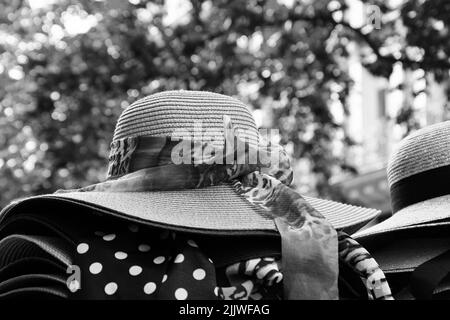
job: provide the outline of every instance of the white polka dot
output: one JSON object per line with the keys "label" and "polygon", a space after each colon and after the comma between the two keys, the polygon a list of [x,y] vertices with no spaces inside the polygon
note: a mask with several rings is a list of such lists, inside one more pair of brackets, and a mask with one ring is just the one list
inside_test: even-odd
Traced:
{"label": "white polka dot", "polygon": [[73,280],[69,283],[68,287],[71,292],[75,292],[80,289],[80,285],[79,281],[74,279],[75,280]]}
{"label": "white polka dot", "polygon": [[104,290],[107,295],[112,295],[117,291],[118,287],[118,286],[115,282],[111,282],[109,283],[105,286]]}
{"label": "white polka dot", "polygon": [[135,276],[139,275],[142,271],[142,268],[139,266],[135,265],[131,267],[130,267],[129,271],[130,275]]}
{"label": "white polka dot", "polygon": [[212,259],[208,259],[210,263],[212,263],[213,265],[213,263]]}
{"label": "white polka dot", "polygon": [[198,247],[198,245],[192,240],[188,240],[187,242],[190,246],[194,247]]}
{"label": "white polka dot", "polygon": [[149,282],[145,284],[144,289],[144,293],[148,295],[153,294],[151,293],[155,292],[156,288],[157,288],[155,283],[153,282]]}
{"label": "white polka dot", "polygon": [[77,247],[77,251],[79,254],[83,254],[87,252],[89,249],[89,245],[85,243],[80,243]]}
{"label": "white polka dot", "polygon": [[111,241],[115,239],[116,235],[114,234],[107,234],[109,235],[104,235],[103,238],[103,240],[107,241]]}
{"label": "white polka dot", "polygon": [[188,295],[188,292],[183,288],[178,288],[175,292],[175,298],[178,300],[183,300],[187,299]]}
{"label": "white polka dot", "polygon": [[135,233],[139,231],[139,226],[138,226],[134,224],[130,224],[132,225],[128,225],[130,226],[128,227],[131,232]]}
{"label": "white polka dot", "polygon": [[93,274],[98,274],[102,271],[102,267],[103,268],[101,263],[97,262],[90,264],[89,271]]}
{"label": "white polka dot", "polygon": [[168,277],[166,274],[165,274],[162,279],[162,283],[166,282],[166,281]]}
{"label": "white polka dot", "polygon": [[138,246],[138,250],[141,252],[146,252],[150,251],[151,247],[149,245],[145,244],[142,244]]}
{"label": "white polka dot", "polygon": [[214,293],[217,297],[219,294],[219,288],[217,287],[215,287],[214,292]]}
{"label": "white polka dot", "polygon": [[206,274],[205,270],[200,268],[199,268],[195,270],[194,269],[193,275],[194,279],[199,280],[203,280],[205,278]]}
{"label": "white polka dot", "polygon": [[184,260],[184,255],[182,254],[178,254],[175,259],[174,262],[175,263],[182,263]]}
{"label": "white polka dot", "polygon": [[156,264],[161,264],[165,261],[165,257],[161,256],[159,256],[157,257],[152,261]]}
{"label": "white polka dot", "polygon": [[127,253],[120,251],[119,251],[115,253],[115,258],[119,260],[123,260],[127,258],[128,254],[127,256]]}

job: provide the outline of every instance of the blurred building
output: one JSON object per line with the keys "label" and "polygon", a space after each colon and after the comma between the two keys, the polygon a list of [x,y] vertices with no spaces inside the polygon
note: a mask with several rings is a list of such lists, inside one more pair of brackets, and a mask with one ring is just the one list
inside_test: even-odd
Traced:
{"label": "blurred building", "polygon": [[[348,62],[349,73],[355,83],[348,99],[350,115],[343,120],[347,132],[355,141],[357,145],[345,151],[348,162],[358,170],[358,176],[354,177],[342,176],[333,184],[353,203],[381,209],[387,215],[390,211],[390,202],[386,174],[386,167],[389,156],[398,143],[406,134],[406,128],[396,123],[396,117],[403,106],[408,105],[412,106],[419,125],[421,127],[446,120],[448,116],[445,110],[448,103],[444,86],[439,84],[431,78],[419,71],[413,72],[405,71],[400,64],[396,65],[392,74],[389,79],[374,76],[362,66],[360,47],[353,42],[349,47],[350,55]],[[351,15],[354,19],[364,14],[364,10],[353,1],[349,1]]]}

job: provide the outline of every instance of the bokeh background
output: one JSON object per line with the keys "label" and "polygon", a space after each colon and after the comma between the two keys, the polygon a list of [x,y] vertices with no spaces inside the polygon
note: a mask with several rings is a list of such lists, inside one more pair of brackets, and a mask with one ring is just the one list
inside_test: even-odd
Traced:
{"label": "bokeh background", "polygon": [[389,213],[389,201],[385,170],[389,154],[401,138],[413,130],[448,118],[450,35],[450,2],[446,0],[376,1],[325,0],[213,0],[115,0],[93,1],[45,0],[2,0],[0,4],[0,208],[15,198],[85,185],[104,179],[109,145],[116,120],[123,109],[139,98],[167,89],[208,90],[238,97],[250,106],[260,127],[280,129],[280,140],[294,159],[297,187],[301,192],[379,208]]}

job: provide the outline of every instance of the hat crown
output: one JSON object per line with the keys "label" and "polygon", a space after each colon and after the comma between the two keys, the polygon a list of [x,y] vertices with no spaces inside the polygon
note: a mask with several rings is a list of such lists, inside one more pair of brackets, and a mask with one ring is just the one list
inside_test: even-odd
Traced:
{"label": "hat crown", "polygon": [[450,120],[425,127],[411,134],[402,140],[388,162],[387,172],[389,185],[391,187],[396,183],[404,179],[423,172],[445,166],[450,165]]}
{"label": "hat crown", "polygon": [[141,136],[171,137],[175,134],[183,131],[194,133],[194,126],[201,126],[202,133],[201,139],[213,141],[222,146],[224,141],[224,129],[223,116],[228,115],[241,136],[253,144],[258,144],[258,133],[255,121],[247,106],[238,100],[231,97],[215,93],[203,91],[194,91],[179,90],[161,92],[143,98],[135,102],[123,111],[117,122],[114,134],[113,141],[125,138]]}

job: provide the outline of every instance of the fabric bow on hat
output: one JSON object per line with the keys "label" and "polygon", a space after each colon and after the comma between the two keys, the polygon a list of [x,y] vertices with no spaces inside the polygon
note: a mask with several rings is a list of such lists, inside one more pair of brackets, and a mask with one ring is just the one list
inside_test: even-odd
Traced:
{"label": "fabric bow on hat", "polygon": [[[365,249],[343,232],[336,231],[328,221],[299,194],[289,187],[292,182],[293,176],[288,157],[282,147],[269,143],[257,148],[240,138],[229,117],[224,116],[224,126],[225,138],[224,148],[218,148],[210,141],[195,141],[187,139],[173,139],[166,137],[130,137],[113,143],[110,156],[109,181],[82,188],[75,191],[129,192],[173,190],[191,188],[200,188],[227,182],[232,184],[237,193],[253,204],[260,206],[276,224],[282,240],[282,270],[284,281],[285,299],[339,299],[337,284],[339,268],[339,259],[351,266],[360,276],[368,289],[370,297],[376,299],[392,299],[389,287],[380,268]],[[133,165],[142,168],[128,174],[132,156],[138,144],[148,146],[139,150],[141,157],[135,160]]]}

